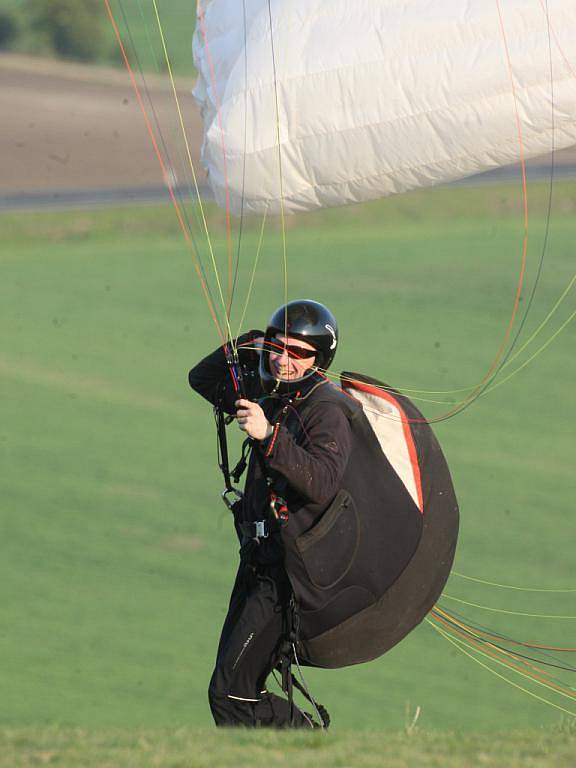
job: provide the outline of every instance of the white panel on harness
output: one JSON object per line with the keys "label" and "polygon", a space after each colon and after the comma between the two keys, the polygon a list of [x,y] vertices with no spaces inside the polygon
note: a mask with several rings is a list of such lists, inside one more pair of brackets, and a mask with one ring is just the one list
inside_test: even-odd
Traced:
{"label": "white panel on harness", "polygon": [[423,508],[419,469],[416,457],[416,451],[405,413],[392,395],[384,390],[379,390],[359,382],[352,382],[346,381],[343,386],[359,401],[385,455],[408,491],[418,508],[423,512]]}

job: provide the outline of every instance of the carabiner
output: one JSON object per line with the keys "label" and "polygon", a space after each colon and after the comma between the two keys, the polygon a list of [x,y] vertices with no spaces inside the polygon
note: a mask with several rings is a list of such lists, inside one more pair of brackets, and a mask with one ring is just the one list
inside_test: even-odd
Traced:
{"label": "carabiner", "polygon": [[[228,509],[232,511],[234,504],[238,501],[242,500],[243,496],[242,492],[235,488],[231,487],[224,490],[221,495],[223,501]],[[234,494],[235,498],[232,502],[229,497],[230,494]]]}

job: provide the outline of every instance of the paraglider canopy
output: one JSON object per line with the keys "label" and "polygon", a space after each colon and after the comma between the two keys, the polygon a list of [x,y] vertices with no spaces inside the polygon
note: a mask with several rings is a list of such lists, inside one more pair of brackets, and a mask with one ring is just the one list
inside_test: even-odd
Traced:
{"label": "paraglider canopy", "polygon": [[576,4],[571,0],[558,0],[550,10],[542,1],[508,0],[504,7],[481,0],[445,0],[441,5],[424,0],[280,0],[239,3],[234,0],[204,0],[198,3],[198,21],[192,45],[199,76],[194,93],[204,118],[203,162],[217,202],[233,211],[290,212],[354,203],[461,178],[576,143],[576,79],[566,55],[576,36]]}

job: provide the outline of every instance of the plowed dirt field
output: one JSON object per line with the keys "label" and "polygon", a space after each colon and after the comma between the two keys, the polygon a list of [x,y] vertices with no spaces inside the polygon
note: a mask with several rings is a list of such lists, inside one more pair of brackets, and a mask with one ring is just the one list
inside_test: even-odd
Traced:
{"label": "plowed dirt field", "polygon": [[[121,70],[6,54],[0,56],[0,195],[16,196],[44,192],[157,188],[163,184],[163,175],[128,74]],[[150,122],[166,160],[168,180],[181,184],[190,178],[188,155],[174,96],[168,79],[151,75],[146,77],[146,85],[138,81]],[[193,164],[200,184],[206,183],[199,161],[201,139],[201,119],[191,93],[193,80],[177,82],[177,93]],[[556,154],[556,165],[576,165],[576,147]]]}

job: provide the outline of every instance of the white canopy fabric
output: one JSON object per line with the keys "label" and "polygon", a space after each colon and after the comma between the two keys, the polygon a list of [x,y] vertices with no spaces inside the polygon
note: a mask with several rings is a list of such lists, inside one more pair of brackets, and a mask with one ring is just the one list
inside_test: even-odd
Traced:
{"label": "white canopy fabric", "polygon": [[453,180],[519,161],[522,150],[526,158],[576,144],[576,0],[269,0],[199,0],[198,22],[193,40],[194,59],[199,75],[194,94],[204,118],[203,160],[216,201],[234,212],[297,211],[353,203]]}

